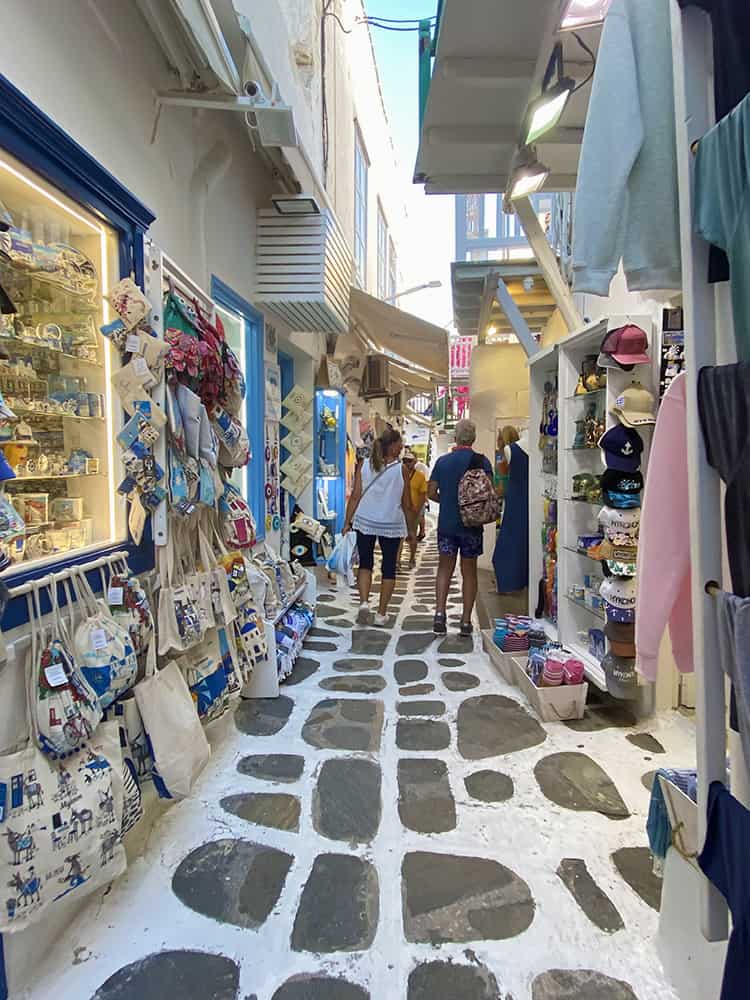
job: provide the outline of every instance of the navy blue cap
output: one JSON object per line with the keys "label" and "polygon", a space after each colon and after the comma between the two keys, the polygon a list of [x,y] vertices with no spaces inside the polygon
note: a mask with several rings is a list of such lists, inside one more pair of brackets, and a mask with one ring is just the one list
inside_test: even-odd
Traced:
{"label": "navy blue cap", "polygon": [[619,424],[606,432],[599,440],[599,445],[604,451],[606,464],[608,468],[624,472],[636,472],[639,468],[643,446],[643,442],[638,432],[632,428]]}

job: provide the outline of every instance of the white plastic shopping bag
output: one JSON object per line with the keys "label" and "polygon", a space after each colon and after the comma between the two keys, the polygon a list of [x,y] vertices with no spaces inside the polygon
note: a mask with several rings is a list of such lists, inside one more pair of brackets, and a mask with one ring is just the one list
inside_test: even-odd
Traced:
{"label": "white plastic shopping bag", "polygon": [[349,532],[341,536],[329,558],[326,563],[326,568],[336,575],[344,578],[350,586],[354,586],[356,580],[353,567],[356,548],[356,532]]}

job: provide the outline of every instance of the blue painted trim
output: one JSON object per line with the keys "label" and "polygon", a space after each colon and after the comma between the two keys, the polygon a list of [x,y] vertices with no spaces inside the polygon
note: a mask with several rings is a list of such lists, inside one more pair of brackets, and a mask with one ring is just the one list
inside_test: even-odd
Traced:
{"label": "blue painted trim", "polygon": [[22,93],[4,76],[0,73],[0,146],[76,201],[104,219],[119,231],[125,242],[126,253],[121,255],[121,272],[129,275],[134,266],[134,249],[138,240],[154,221],[155,215],[106,169]]}
{"label": "blue painted trim", "polygon": [[[143,236],[156,216],[107,170],[0,73],[0,147],[72,199],[98,216],[115,230],[119,238],[119,276],[135,275],[135,280],[142,285],[144,261]],[[142,572],[154,566],[154,554],[149,521],[141,545],[137,547],[129,540],[96,549],[86,554],[63,558],[46,566],[20,570],[4,580],[9,586],[17,586],[51,572],[92,560],[113,551],[127,550],[132,570]],[[29,621],[25,598],[9,602],[2,624],[6,631]]]}
{"label": "blue painted trim", "polygon": [[0,935],[0,1000],[8,1000],[8,987],[5,966],[4,944],[3,935]]}
{"label": "blue painted trim", "polygon": [[[338,427],[336,463],[340,474],[334,479],[323,477],[316,471],[314,479],[313,504],[313,516],[319,520],[318,489],[321,484],[325,484],[330,508],[336,512],[334,527],[336,533],[342,533],[345,509],[345,477],[346,455],[346,399],[344,393],[337,390],[336,397],[323,396],[323,392],[335,391],[317,388],[315,392],[314,413],[314,445],[313,462],[317,471],[322,428],[321,415],[324,405],[334,409]],[[330,521],[324,522],[330,526]]]}
{"label": "blue painted trim", "polygon": [[246,469],[246,495],[256,522],[257,537],[260,541],[265,538],[265,396],[264,339],[264,315],[218,277],[212,274],[210,294],[220,305],[242,316],[246,323],[246,349],[245,366],[246,378],[245,423],[251,448],[252,457]]}

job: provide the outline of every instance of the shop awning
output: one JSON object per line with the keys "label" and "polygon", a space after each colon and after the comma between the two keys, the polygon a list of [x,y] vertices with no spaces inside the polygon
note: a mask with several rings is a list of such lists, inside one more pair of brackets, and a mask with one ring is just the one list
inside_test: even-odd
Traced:
{"label": "shop awning", "polygon": [[[520,136],[522,120],[529,101],[540,94],[542,78],[557,38],[562,41],[566,74],[581,82],[591,72],[591,59],[570,32],[556,35],[561,4],[541,0],[444,0],[440,14],[434,64],[421,127],[414,181],[425,184],[426,193],[504,193]],[[558,127],[541,137],[537,145],[538,158],[552,171],[545,186],[549,191],[574,189],[583,131],[591,86],[587,85],[571,97]],[[596,53],[600,32],[598,27],[578,31],[588,48]]]}
{"label": "shop awning", "polygon": [[421,378],[448,381],[448,335],[445,329],[428,322],[353,287],[350,294],[350,322],[354,333],[364,340],[371,352],[385,354]]}

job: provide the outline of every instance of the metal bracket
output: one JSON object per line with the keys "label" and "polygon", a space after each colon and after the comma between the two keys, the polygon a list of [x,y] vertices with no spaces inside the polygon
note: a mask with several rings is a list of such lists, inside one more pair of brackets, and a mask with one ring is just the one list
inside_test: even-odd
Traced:
{"label": "metal bracket", "polygon": [[513,202],[513,206],[519,218],[551,294],[565,322],[569,332],[579,329],[583,324],[582,318],[575,304],[570,290],[560,271],[556,256],[548,241],[537,216],[534,207],[529,198],[521,198]]}
{"label": "metal bracket", "polygon": [[532,357],[540,350],[540,346],[531,332],[520,310],[508,290],[502,277],[497,276],[496,299],[507,317],[519,341],[523,347],[528,357]]}

